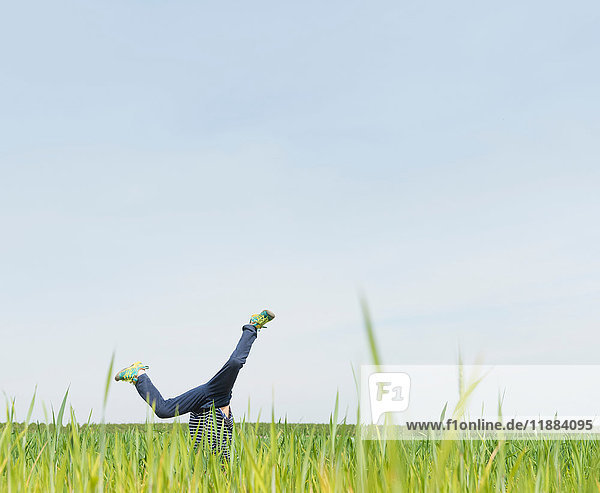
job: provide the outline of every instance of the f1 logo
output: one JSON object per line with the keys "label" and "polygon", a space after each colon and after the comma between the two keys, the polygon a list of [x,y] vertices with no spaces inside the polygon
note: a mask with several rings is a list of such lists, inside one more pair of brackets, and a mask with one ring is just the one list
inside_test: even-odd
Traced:
{"label": "f1 logo", "polygon": [[371,408],[371,416],[373,424],[378,424],[380,417],[384,414],[390,412],[401,412],[406,410],[409,404],[410,382],[410,378],[408,374],[400,372],[380,372],[369,375],[369,393]]}

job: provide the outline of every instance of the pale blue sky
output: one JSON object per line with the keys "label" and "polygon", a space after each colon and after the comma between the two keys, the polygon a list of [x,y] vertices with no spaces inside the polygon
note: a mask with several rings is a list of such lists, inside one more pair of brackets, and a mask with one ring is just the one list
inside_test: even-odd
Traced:
{"label": "pale blue sky", "polygon": [[[600,130],[599,5],[595,2],[502,2],[390,2],[214,3],[117,1],[95,2],[5,2],[0,9],[0,337],[0,388],[24,410],[36,384],[40,399],[56,406],[71,383],[71,402],[81,420],[93,409],[99,420],[102,386],[113,349],[119,368],[139,358],[151,365],[151,376],[167,397],[207,380],[233,349],[242,323],[257,309],[272,308],[279,317],[260,337],[238,381],[232,405],[239,416],[251,398],[252,416],[269,416],[274,394],[276,416],[295,421],[327,421],[339,387],[342,406],[353,418],[356,398],[351,366],[369,362],[357,299],[360,288],[368,295],[386,363],[453,363],[459,344],[467,358],[506,363],[596,363],[600,338],[599,134]],[[141,421],[146,417],[144,404],[128,385],[112,387],[106,417],[112,421]]]}

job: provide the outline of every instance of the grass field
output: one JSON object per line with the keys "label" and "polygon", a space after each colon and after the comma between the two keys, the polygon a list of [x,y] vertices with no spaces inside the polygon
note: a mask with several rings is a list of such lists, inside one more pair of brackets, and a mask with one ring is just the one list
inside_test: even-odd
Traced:
{"label": "grass field", "polygon": [[[546,440],[481,440],[363,441],[357,425],[338,424],[337,407],[332,412],[329,425],[321,424],[255,423],[240,422],[234,427],[232,460],[225,465],[214,455],[202,449],[194,453],[186,424],[148,424],[143,425],[77,424],[72,409],[68,417],[65,395],[57,415],[52,417],[52,424],[28,424],[34,404],[32,400],[26,423],[15,423],[14,412],[9,407],[6,422],[0,425],[0,492],[81,492],[104,491],[134,492],[241,491],[285,491],[388,492],[400,491],[453,492],[468,491],[545,492],[560,491],[577,492],[600,491],[600,446],[597,440],[574,441]],[[380,360],[368,312],[364,304],[365,324],[372,357],[377,364]],[[106,405],[113,367],[111,362],[104,395]],[[55,424],[69,422],[65,427]]]}
{"label": "grass field", "polygon": [[47,492],[124,491],[318,491],[514,491],[600,491],[600,448],[596,441],[464,441],[366,442],[356,439],[357,428],[352,425],[298,425],[281,423],[261,424],[238,423],[234,436],[234,447],[238,452],[225,469],[211,453],[189,451],[191,443],[186,425],[78,425],[74,422],[64,427],[5,423],[0,430],[0,492],[32,491]]}

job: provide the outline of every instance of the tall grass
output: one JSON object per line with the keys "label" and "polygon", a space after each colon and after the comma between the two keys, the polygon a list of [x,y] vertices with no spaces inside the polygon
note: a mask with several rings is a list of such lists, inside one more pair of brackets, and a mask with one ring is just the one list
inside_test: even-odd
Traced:
{"label": "tall grass", "polygon": [[278,423],[265,424],[238,423],[234,437],[236,453],[225,467],[212,453],[190,451],[191,442],[185,425],[141,426],[78,425],[72,414],[68,426],[15,424],[9,421],[2,426],[0,437],[0,491],[78,492],[91,491],[296,491],[524,491],[599,491],[600,452],[598,442],[590,441],[418,441],[362,442],[358,440],[356,426],[342,425],[329,427]]}
{"label": "tall grass", "polygon": [[[28,424],[35,401],[34,395],[25,423],[17,423],[12,404],[7,407],[6,422],[0,425],[0,492],[83,492],[106,491],[132,492],[241,491],[275,491],[398,492],[411,491],[444,492],[470,491],[474,492],[503,491],[511,492],[600,491],[600,447],[597,441],[510,441],[488,440],[466,441],[361,441],[359,426],[338,423],[337,400],[328,425],[300,425],[283,422],[259,423],[240,422],[236,424],[233,440],[233,452],[230,462],[223,464],[220,459],[204,449],[194,452],[186,424],[109,425],[78,424],[72,409],[66,410],[67,391],[57,414],[46,424]],[[379,362],[374,332],[366,309],[365,324],[375,363]],[[105,403],[109,388],[107,379]]]}

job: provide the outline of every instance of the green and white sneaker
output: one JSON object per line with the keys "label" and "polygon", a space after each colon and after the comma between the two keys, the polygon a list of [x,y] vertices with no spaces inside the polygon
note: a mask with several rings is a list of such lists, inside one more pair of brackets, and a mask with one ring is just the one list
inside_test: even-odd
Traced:
{"label": "green and white sneaker", "polygon": [[125,381],[129,382],[133,384],[137,383],[138,379],[138,372],[142,369],[146,370],[150,367],[142,364],[139,360],[128,367],[125,368],[118,372],[114,377],[115,381]]}
{"label": "green and white sneaker", "polygon": [[275,317],[274,313],[268,310],[264,310],[258,314],[252,315],[249,324],[255,326],[259,330],[265,326],[265,324],[273,320]]}

